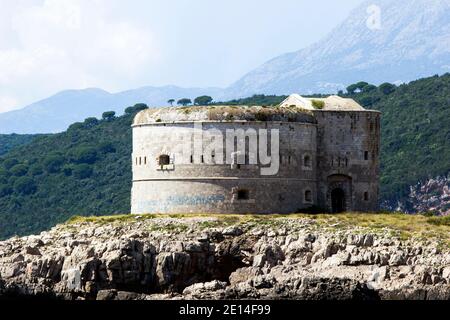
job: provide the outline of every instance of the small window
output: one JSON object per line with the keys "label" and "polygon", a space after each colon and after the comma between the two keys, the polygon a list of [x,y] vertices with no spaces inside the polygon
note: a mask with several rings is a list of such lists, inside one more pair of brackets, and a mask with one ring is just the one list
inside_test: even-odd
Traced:
{"label": "small window", "polygon": [[204,163],[204,155],[202,155],[201,158],[201,163]]}
{"label": "small window", "polygon": [[247,190],[238,190],[237,196],[238,200],[249,200],[249,191]]}
{"label": "small window", "polygon": [[364,201],[369,201],[369,194],[370,193],[366,192],[364,194]]}
{"label": "small window", "polygon": [[144,165],[147,165],[147,157],[144,157]]}
{"label": "small window", "polygon": [[305,155],[307,156],[304,156],[304,160],[303,163],[304,167],[310,168],[311,166],[312,168],[312,164],[311,157],[309,155]]}
{"label": "small window", "polygon": [[370,152],[366,151],[364,153],[364,160],[369,160],[369,153]]}
{"label": "small window", "polygon": [[139,157],[139,165],[142,165],[142,157]]}
{"label": "small window", "polygon": [[194,161],[193,162],[194,158],[193,160],[193,155],[191,155],[190,158],[190,163],[192,164]]}
{"label": "small window", "polygon": [[160,155],[158,160],[160,166],[161,165],[169,165],[170,163],[170,156],[168,155]]}
{"label": "small window", "polygon": [[304,196],[305,202],[312,202],[312,192],[310,190],[306,190],[308,191],[305,191],[305,198]]}

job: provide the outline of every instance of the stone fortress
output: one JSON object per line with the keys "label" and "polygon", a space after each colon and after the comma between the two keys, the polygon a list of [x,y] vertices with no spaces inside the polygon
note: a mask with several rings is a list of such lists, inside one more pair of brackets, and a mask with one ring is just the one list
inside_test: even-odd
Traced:
{"label": "stone fortress", "polygon": [[[277,107],[207,106],[177,107],[145,110],[136,115],[133,125],[133,164],[132,213],[210,213],[237,214],[254,213],[261,214],[278,213],[283,214],[300,212],[313,208],[336,213],[347,211],[368,212],[378,210],[379,186],[380,112],[365,109],[353,100],[334,96],[326,98],[305,98],[294,93]],[[263,164],[249,161],[255,157],[247,147],[243,155],[235,150],[221,152],[206,150],[208,144],[206,132],[212,129],[224,135],[230,130],[278,131],[279,138],[278,171],[272,175],[261,175]],[[203,142],[200,150],[195,150],[195,136]],[[201,130],[192,130],[201,123]],[[269,138],[267,144],[273,144],[274,140]],[[184,152],[178,155],[181,144]],[[178,136],[180,140],[165,138]],[[266,146],[270,154],[271,146]],[[231,158],[231,162],[226,161],[226,157]]]}

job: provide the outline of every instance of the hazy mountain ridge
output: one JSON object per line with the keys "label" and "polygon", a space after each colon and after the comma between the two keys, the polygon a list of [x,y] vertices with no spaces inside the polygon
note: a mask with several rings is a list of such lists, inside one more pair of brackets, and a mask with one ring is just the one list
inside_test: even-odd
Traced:
{"label": "hazy mountain ridge", "polygon": [[0,114],[0,133],[18,133],[22,134],[37,133],[50,133],[61,132],[67,129],[69,125],[75,122],[83,120],[88,117],[100,117],[103,112],[112,110],[121,115],[126,107],[138,103],[146,103],[151,106],[161,106],[166,105],[169,99],[177,99],[185,97],[194,98],[200,95],[209,94],[217,97],[221,97],[221,90],[217,88],[182,88],[174,86],[156,87],[147,87],[116,93],[110,93],[104,90],[96,88],[92,88],[81,90],[71,90],[63,91],[45,99],[32,104],[22,109],[12,111]]}
{"label": "hazy mountain ridge", "polygon": [[[347,84],[362,80],[377,84],[384,82],[404,82],[438,73],[444,73],[450,71],[450,21],[448,17],[450,13],[450,0],[402,0],[398,1],[386,0],[366,1],[351,13],[349,18],[331,32],[326,38],[311,46],[296,52],[284,54],[269,61],[245,76],[230,87],[227,91],[228,95],[243,96],[256,92],[271,94],[284,94],[292,92],[310,93],[329,92],[344,88]],[[381,29],[371,29],[366,25],[369,15],[367,10],[372,4],[380,7]]]}

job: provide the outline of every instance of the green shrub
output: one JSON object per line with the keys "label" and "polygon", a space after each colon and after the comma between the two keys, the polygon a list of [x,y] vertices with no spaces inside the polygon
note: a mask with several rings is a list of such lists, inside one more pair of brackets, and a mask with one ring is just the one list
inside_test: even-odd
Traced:
{"label": "green shrub", "polygon": [[325,106],[325,102],[320,100],[313,100],[311,101],[313,106],[313,107],[320,110],[324,108]]}

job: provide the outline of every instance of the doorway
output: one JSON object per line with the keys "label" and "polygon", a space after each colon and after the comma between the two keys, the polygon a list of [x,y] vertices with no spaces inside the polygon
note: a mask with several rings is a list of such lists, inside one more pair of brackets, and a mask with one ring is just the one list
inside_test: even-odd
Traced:
{"label": "doorway", "polygon": [[344,190],[340,188],[336,188],[331,192],[332,212],[335,213],[341,213],[346,211],[346,199]]}

